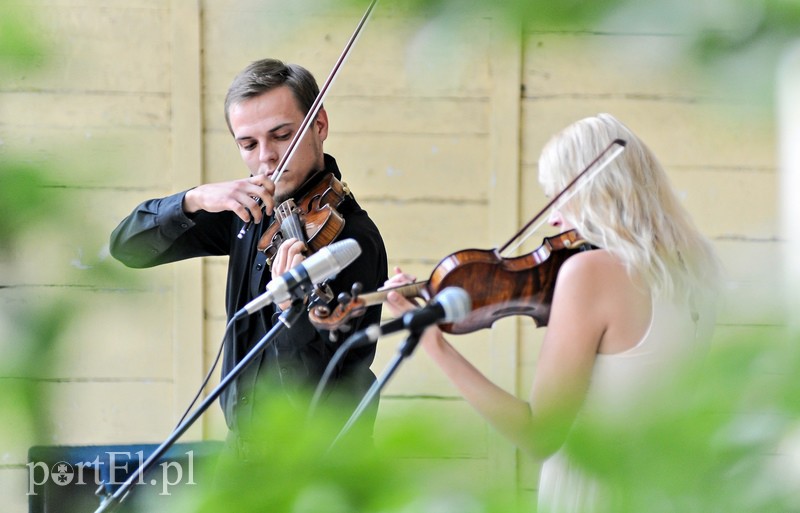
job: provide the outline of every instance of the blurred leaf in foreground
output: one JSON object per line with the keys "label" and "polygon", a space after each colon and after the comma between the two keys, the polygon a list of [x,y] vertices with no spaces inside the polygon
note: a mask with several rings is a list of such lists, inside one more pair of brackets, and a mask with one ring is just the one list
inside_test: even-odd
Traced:
{"label": "blurred leaf in foreground", "polygon": [[266,442],[252,451],[253,457],[243,461],[234,457],[223,457],[218,467],[216,485],[205,491],[187,510],[212,512],[234,509],[240,513],[268,511],[294,512],[425,513],[514,513],[516,506],[511,482],[499,487],[482,476],[472,475],[469,467],[434,458],[446,448],[458,452],[457,445],[463,442],[457,428],[443,431],[441,419],[426,419],[414,416],[393,424],[382,436],[380,444],[375,444],[358,424],[343,437],[333,443],[343,424],[342,409],[335,411],[320,409],[313,419],[307,419],[288,402],[273,401],[262,410],[256,438]]}

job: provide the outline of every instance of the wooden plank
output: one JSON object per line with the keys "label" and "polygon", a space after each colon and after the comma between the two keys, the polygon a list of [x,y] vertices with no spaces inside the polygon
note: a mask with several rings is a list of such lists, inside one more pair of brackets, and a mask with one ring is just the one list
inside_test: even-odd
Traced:
{"label": "wooden plank", "polygon": [[226,127],[225,131],[206,131],[203,139],[206,145],[204,156],[204,173],[203,182],[210,183],[245,178],[251,174],[243,162],[231,135]]}
{"label": "wooden plank", "polygon": [[489,247],[486,208],[481,205],[453,205],[445,203],[434,204],[422,203],[405,204],[393,203],[375,203],[364,201],[361,206],[367,209],[383,235],[388,254],[390,259],[424,261],[434,265],[447,255],[459,250],[471,247],[485,248]]}
{"label": "wooden plank", "polygon": [[172,175],[167,148],[162,144],[169,136],[169,131],[155,127],[146,128],[108,127],[71,128],[63,127],[53,128],[44,126],[28,127],[9,126],[0,126],[0,137],[9,153],[25,162],[44,168],[55,186],[69,185],[98,188],[123,187],[128,189],[151,188],[162,186]]}
{"label": "wooden plank", "polygon": [[486,136],[469,134],[447,135],[415,134],[399,135],[359,134],[334,134],[326,144],[326,149],[336,157],[348,183],[359,201],[387,199],[395,200],[422,199],[439,200],[453,202],[488,202],[488,140]]}
{"label": "wooden plank", "polygon": [[523,101],[523,162],[527,165],[534,165],[545,142],[554,134],[575,121],[600,112],[609,112],[628,125],[656,154],[665,168],[670,169],[703,167],[766,170],[775,170],[774,142],[774,129],[755,106],[743,104],[690,103],[634,98],[598,98],[562,98]]}
{"label": "wooden plank", "polygon": [[29,489],[29,468],[21,463],[20,463],[13,466],[0,466],[0,500],[2,500],[4,511],[7,513],[29,513],[27,493]]}
{"label": "wooden plank", "polygon": [[[171,60],[171,107],[172,167],[174,171],[175,181],[172,185],[175,190],[183,190],[201,184],[203,167],[202,152],[201,76],[200,9],[197,0],[170,0]],[[175,295],[173,314],[174,321],[173,344],[173,367],[175,386],[173,409],[174,421],[178,421],[195,395],[205,373],[202,345],[204,334],[204,309],[203,262],[199,259],[192,259],[179,266],[173,266]],[[196,423],[183,435],[186,440],[203,439],[203,423]]]}
{"label": "wooden plank", "polygon": [[723,268],[730,279],[739,281],[768,282],[773,286],[780,278],[779,272],[782,261],[781,249],[783,245],[782,241],[768,238],[762,239],[755,238],[751,239],[732,237],[713,241],[722,261]]}
{"label": "wooden plank", "polygon": [[34,128],[28,135],[32,135],[43,129],[49,129],[64,137],[69,136],[65,131],[76,127],[76,121],[80,121],[80,135],[93,134],[97,136],[103,135],[97,130],[124,127],[129,130],[138,129],[154,129],[165,130],[169,128],[169,100],[166,95],[128,94],[115,94],[102,91],[7,91],[2,93],[7,100],[0,104],[0,127],[12,127],[23,130]]}
{"label": "wooden plank", "polygon": [[[177,357],[171,347],[172,329],[172,317],[169,312],[173,305],[173,297],[169,291],[151,292],[117,291],[80,294],[79,300],[82,307],[77,316],[62,334],[62,343],[56,347],[55,366],[44,375],[50,377],[90,380],[95,378],[110,379],[140,379],[173,380],[173,360]],[[193,340],[192,344],[196,351],[200,349],[202,340]]]}
{"label": "wooden plank", "polygon": [[777,280],[770,282],[733,281],[728,283],[727,288],[721,295],[717,322],[721,324],[748,325],[780,325],[786,323],[786,314],[782,305],[781,288]]}
{"label": "wooden plank", "polygon": [[[521,172],[520,159],[521,98],[520,89],[522,65],[522,50],[519,32],[513,37],[508,38],[503,27],[497,22],[491,29],[492,39],[490,45],[491,53],[494,57],[491,62],[492,75],[497,77],[492,87],[490,126],[490,185],[488,218],[491,247],[501,247],[521,226],[519,185]],[[497,385],[513,395],[517,392],[519,375],[518,348],[520,341],[519,325],[515,318],[496,321],[490,331],[491,369],[487,376]],[[516,451],[513,445],[499,433],[492,430],[489,437],[489,462],[492,474],[501,482],[517,483]],[[502,254],[503,258],[517,254]]]}
{"label": "wooden plank", "polygon": [[49,50],[47,63],[37,73],[19,77],[8,77],[7,86],[12,89],[37,90],[132,92],[139,94],[162,93],[169,90],[169,9],[161,2],[153,0],[136,0],[123,6],[70,1],[47,5],[47,9],[37,9],[37,21],[43,26],[40,35]]}
{"label": "wooden plank", "polygon": [[[59,383],[51,392],[52,443],[63,445],[76,445],[89,441],[93,444],[105,444],[138,442],[147,443],[161,443],[174,428],[173,409],[175,383],[162,381],[120,382],[94,382]],[[73,412],[81,412],[76,417]]]}
{"label": "wooden plank", "polygon": [[[774,192],[778,186],[778,175],[770,170],[738,168],[687,167],[667,170],[673,188],[679,199],[692,216],[699,229],[707,236],[714,239],[738,238],[767,241],[778,239],[780,226],[776,224],[779,205],[773,200]],[[532,192],[527,200],[525,210],[533,214],[546,204],[538,184],[533,177],[537,171],[532,167],[526,167],[525,175],[529,177],[524,190]]]}
{"label": "wooden plank", "polygon": [[[445,97],[421,98],[394,96],[372,98],[366,97],[345,97],[329,102],[329,117],[331,125],[331,138],[346,134],[361,136],[368,134],[388,134],[394,136],[425,135],[430,136],[445,135],[468,136],[485,135],[487,131],[487,123],[490,107],[486,98],[469,98],[465,99]],[[217,132],[226,136],[230,147],[230,133],[225,123],[222,105],[227,86],[222,92],[223,96],[216,98],[207,98],[204,107],[210,114],[206,120],[208,132]]]}
{"label": "wooden plank", "polygon": [[524,65],[523,82],[526,98],[568,98],[603,95],[610,98],[620,98],[626,95],[677,100],[719,97],[708,83],[701,81],[685,66],[680,65],[680,48],[690,43],[688,37],[673,33],[633,33],[628,28],[615,32],[528,32],[524,38]]}
{"label": "wooden plank", "polygon": [[777,188],[777,176],[775,172],[756,169],[700,169],[679,169],[671,174],[673,185],[687,209],[691,212],[699,228],[707,235],[714,238],[752,238],[758,240],[771,240],[780,236],[775,222],[778,206],[774,201],[774,192]]}
{"label": "wooden plank", "polygon": [[[404,360],[401,366],[384,389],[384,394],[394,396],[418,396],[456,398],[460,395],[444,374],[431,360],[422,348],[418,347],[411,357]],[[490,331],[483,330],[472,334],[456,336],[447,335],[448,341],[480,370],[489,376],[492,366],[492,349],[489,343]],[[406,334],[401,333],[384,337],[378,342],[375,360],[371,368],[376,375],[382,374],[386,369],[390,361],[397,355],[397,351]]]}
{"label": "wooden plank", "polygon": [[[207,264],[204,267],[204,282],[206,289],[205,294],[207,298],[205,306],[206,313],[206,318],[218,322],[226,322],[225,303],[225,296],[227,277],[228,257],[210,257],[205,259]],[[218,336],[217,340],[222,340]]]}
{"label": "wooden plank", "polygon": [[[336,158],[344,178],[358,200],[389,200],[428,199],[432,201],[467,202],[486,202],[488,193],[488,143],[486,135],[374,134],[370,133],[352,134],[336,133],[336,128],[326,143],[325,150]],[[242,162],[229,133],[208,133],[207,165],[209,181],[220,181],[248,175],[247,170]]]}
{"label": "wooden plank", "polygon": [[[487,19],[477,16],[450,17],[447,24],[432,24],[429,19],[413,15],[388,15],[381,4],[375,10],[372,18],[363,30],[331,92],[331,97],[360,95],[383,96],[485,96],[490,86]],[[331,14],[315,8],[313,12],[290,12],[278,6],[270,7],[266,3],[234,6],[208,3],[205,48],[209,60],[221,63],[218,68],[209,70],[207,80],[210,91],[224,91],[235,74],[249,62],[264,57],[274,57],[304,65],[314,74],[320,83],[327,77],[361,16],[361,12],[338,9]]]}
{"label": "wooden plank", "polygon": [[0,450],[8,464],[20,464],[26,461],[28,448],[33,445],[93,445],[127,443],[161,443],[169,434],[174,426],[172,416],[172,393],[174,386],[171,382],[151,380],[144,381],[119,379],[104,381],[44,382],[41,387],[41,400],[46,402],[45,411],[47,415],[40,427],[47,435],[47,439],[36,439],[30,426],[24,431],[17,431],[14,437],[10,431],[2,437]]}
{"label": "wooden plank", "polygon": [[151,269],[146,271],[129,269],[108,255],[109,237],[113,229],[130,211],[136,204],[146,197],[157,197],[162,191],[130,191],[91,189],[70,188],[54,190],[53,211],[54,222],[39,226],[35,231],[25,232],[15,252],[14,272],[3,277],[5,285],[44,285],[86,287],[91,289],[106,288],[119,288],[123,280],[139,281],[143,288],[167,277],[164,271]]}
{"label": "wooden plank", "polygon": [[[205,300],[204,311],[204,327],[203,376],[207,374],[211,368],[223,342],[223,338],[227,322],[224,302],[227,264],[227,257],[212,257],[204,259],[203,278]],[[202,420],[204,439],[224,439],[228,433],[228,429],[218,401],[204,413]],[[210,392],[220,382],[222,359],[221,355],[219,361],[206,388],[206,393]]]}

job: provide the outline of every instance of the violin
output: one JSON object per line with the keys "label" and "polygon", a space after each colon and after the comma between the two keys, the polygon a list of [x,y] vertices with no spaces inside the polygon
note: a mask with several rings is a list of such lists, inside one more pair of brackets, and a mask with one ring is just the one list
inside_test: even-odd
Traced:
{"label": "violin", "polygon": [[554,236],[545,238],[540,246],[531,253],[517,257],[503,258],[497,250],[469,249],[457,251],[441,260],[434,269],[428,280],[359,296],[357,288],[350,297],[340,297],[339,304],[332,312],[325,305],[315,306],[309,313],[309,318],[316,327],[329,330],[338,329],[352,318],[363,314],[367,307],[381,303],[390,291],[395,291],[407,297],[419,297],[428,302],[446,287],[455,286],[464,289],[471,298],[472,310],[465,318],[457,322],[438,325],[442,331],[452,334],[464,334],[491,327],[495,321],[508,316],[519,315],[531,317],[537,327],[547,327],[557,274],[562,264],[574,254],[596,248],[582,239],[574,229]]}
{"label": "violin", "polygon": [[346,183],[339,181],[332,173],[326,172],[312,176],[298,189],[299,199],[289,198],[276,207],[273,220],[261,237],[257,245],[258,250],[266,254],[268,264],[271,265],[280,245],[289,238],[295,238],[305,242],[309,253],[313,253],[335,241],[343,229],[345,221],[337,209],[350,193]]}
{"label": "violin", "polygon": [[[513,315],[531,316],[537,327],[547,326],[558,272],[565,261],[576,253],[597,248],[581,238],[576,230],[569,230],[543,240],[542,244],[531,253],[516,257],[502,257],[503,252],[510,247],[515,248],[526,238],[522,235],[532,233],[541,225],[530,227],[559,200],[565,201],[577,191],[572,189],[569,196],[564,197],[580,179],[590,172],[598,173],[625,150],[626,141],[616,138],[515,235],[499,249],[484,250],[476,249],[461,250],[442,259],[433,270],[429,280],[392,289],[408,297],[419,297],[428,302],[441,290],[449,286],[461,287],[469,294],[473,310],[463,319],[454,323],[440,324],[442,331],[452,334],[463,334],[491,327],[496,320]],[[390,290],[385,290],[359,296],[361,286],[354,284],[351,295],[340,294],[338,306],[332,311],[326,305],[318,305],[309,310],[309,318],[312,324],[321,329],[346,331],[350,328],[346,323],[351,317],[363,315],[367,307],[382,302]]]}

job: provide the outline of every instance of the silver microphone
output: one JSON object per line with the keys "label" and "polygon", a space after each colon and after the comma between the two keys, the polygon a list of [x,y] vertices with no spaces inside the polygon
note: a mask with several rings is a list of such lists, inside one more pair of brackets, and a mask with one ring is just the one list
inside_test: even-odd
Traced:
{"label": "silver microphone", "polygon": [[266,288],[266,292],[246,304],[236,315],[251,314],[273,303],[280,303],[291,299],[298,289],[309,288],[335,276],[354,261],[361,253],[361,249],[358,243],[353,239],[345,239],[331,244],[322,248],[302,262],[279,277],[269,282]]}
{"label": "silver microphone", "polygon": [[349,343],[354,347],[360,347],[377,341],[381,336],[394,333],[403,330],[419,331],[433,324],[450,323],[458,322],[466,318],[472,308],[470,295],[463,289],[451,286],[442,290],[426,305],[417,309],[406,312],[405,314],[382,325],[375,324],[371,325],[352,336]]}

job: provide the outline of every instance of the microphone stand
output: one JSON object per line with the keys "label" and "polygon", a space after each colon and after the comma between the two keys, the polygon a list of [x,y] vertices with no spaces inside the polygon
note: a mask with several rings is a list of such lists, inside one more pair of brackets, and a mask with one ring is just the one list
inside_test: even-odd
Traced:
{"label": "microphone stand", "polygon": [[[220,382],[202,402],[193,413],[184,420],[172,433],[127,479],[113,494],[106,494],[103,498],[99,508],[94,513],[99,513],[116,509],[128,495],[131,488],[153,465],[202,414],[219,396],[272,341],[283,328],[290,328],[298,318],[304,309],[302,294],[297,297],[293,297],[291,307],[280,314],[279,321],[269,331]],[[98,492],[104,488],[106,484],[101,484]]]}
{"label": "microphone stand", "polygon": [[422,333],[428,326],[418,329],[412,329],[407,337],[400,345],[394,357],[387,365],[384,371],[372,385],[363,398],[345,425],[331,444],[328,450],[330,451],[333,447],[352,427],[361,416],[371,402],[380,392],[398,368],[403,360],[411,355],[417,346]]}

